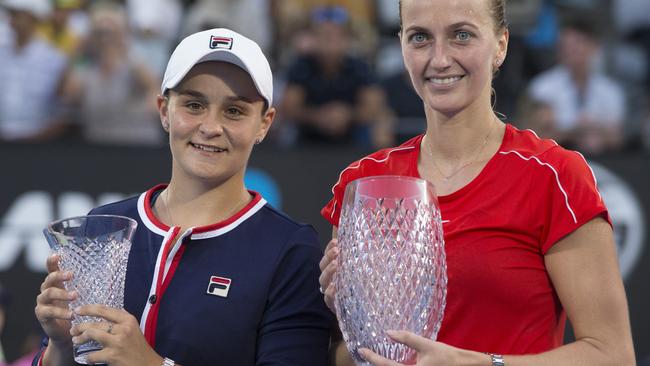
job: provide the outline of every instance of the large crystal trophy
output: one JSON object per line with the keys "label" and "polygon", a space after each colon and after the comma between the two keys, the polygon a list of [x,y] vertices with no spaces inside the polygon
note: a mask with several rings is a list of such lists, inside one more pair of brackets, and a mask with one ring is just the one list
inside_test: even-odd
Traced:
{"label": "large crystal trophy", "polygon": [[[124,301],[124,287],[127,264],[133,234],[137,225],[136,221],[127,217],[108,215],[90,215],[65,219],[50,223],[43,231],[51,248],[60,256],[59,268],[64,271],[69,271],[73,273],[72,279],[63,283],[67,291],[77,291],[79,295],[77,299],[70,302],[69,308],[73,309],[81,305],[94,304],[101,304],[118,309],[122,309]],[[73,346],[74,360],[79,363],[87,364],[87,357],[89,353],[102,349],[101,343],[90,341],[85,343]],[[73,325],[88,322],[102,322],[101,318],[75,315],[72,320]]]}
{"label": "large crystal trophy", "polygon": [[348,184],[345,192],[338,232],[338,243],[339,247],[338,268],[335,279],[336,291],[335,304],[337,316],[344,340],[357,365],[369,365],[358,353],[358,348],[367,348],[387,358],[403,363],[414,364],[416,356],[415,351],[390,339],[384,331],[389,330],[405,330],[435,340],[442,320],[446,300],[447,274],[441,218],[438,204],[433,187],[429,182],[418,178],[398,176],[375,176],[356,180]]}

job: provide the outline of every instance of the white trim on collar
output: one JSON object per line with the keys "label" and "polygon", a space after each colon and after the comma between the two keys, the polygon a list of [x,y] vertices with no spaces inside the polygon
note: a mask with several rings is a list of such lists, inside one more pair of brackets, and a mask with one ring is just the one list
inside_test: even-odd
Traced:
{"label": "white trim on collar", "polygon": [[163,236],[167,235],[167,231],[164,230],[155,225],[149,218],[145,210],[145,199],[148,192],[144,192],[138,197],[137,207],[139,216],[141,220],[148,229],[158,235]]}
{"label": "white trim on collar", "polygon": [[[191,239],[204,239],[216,237],[224,234],[234,229],[257,212],[268,203],[264,198],[260,197],[259,201],[240,217],[231,223],[221,228],[205,232],[196,233],[192,234]],[[168,232],[159,227],[151,221],[146,212],[145,207],[145,199],[148,192],[144,192],[138,197],[137,208],[141,220],[148,229],[158,235],[165,237]],[[196,230],[198,228],[194,227],[190,229]],[[170,231],[174,228],[170,227]]]}
{"label": "white trim on collar", "polygon": [[230,224],[218,229],[210,231],[199,233],[193,233],[190,239],[204,239],[216,237],[224,234],[234,229],[246,220],[258,212],[261,208],[265,206],[267,202],[264,198],[260,198],[259,202],[258,202],[239,218]]}

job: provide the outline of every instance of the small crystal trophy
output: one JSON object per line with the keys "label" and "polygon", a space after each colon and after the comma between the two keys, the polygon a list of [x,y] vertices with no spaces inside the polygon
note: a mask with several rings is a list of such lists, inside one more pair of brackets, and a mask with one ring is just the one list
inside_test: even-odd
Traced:
{"label": "small crystal trophy", "polygon": [[435,340],[442,320],[446,301],[447,276],[444,244],[440,211],[432,185],[427,181],[416,178],[399,176],[376,176],[356,180],[348,184],[345,192],[338,232],[339,266],[335,279],[336,290],[335,307],[344,340],[357,365],[370,365],[358,355],[358,349],[364,347],[372,350],[382,356],[403,363],[414,363],[416,355],[412,349],[393,341],[385,334],[385,330],[405,330]]}
{"label": "small crystal trophy", "polygon": [[[60,255],[59,268],[64,271],[69,271],[73,273],[72,279],[64,283],[66,290],[71,291],[76,290],[79,294],[78,298],[69,304],[70,309],[89,304],[101,304],[118,309],[122,309],[124,301],[124,289],[125,277],[132,236],[137,225],[136,221],[127,217],[107,215],[91,215],[64,219],[50,223],[43,231],[51,248]],[[89,353],[102,349],[101,345],[93,340],[73,347],[74,358],[77,363],[87,364],[86,358]],[[86,316],[73,316],[72,325],[88,322],[101,322],[101,318]]]}

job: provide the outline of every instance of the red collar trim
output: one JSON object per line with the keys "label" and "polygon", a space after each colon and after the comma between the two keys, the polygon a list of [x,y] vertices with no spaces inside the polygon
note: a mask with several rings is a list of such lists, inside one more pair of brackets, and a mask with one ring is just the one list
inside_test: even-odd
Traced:
{"label": "red collar trim", "polygon": [[[204,226],[192,228],[192,234],[204,234],[210,232],[219,230],[234,223],[243,218],[248,218],[262,207],[266,202],[258,192],[248,191],[254,198],[244,207],[228,219],[212,224]],[[150,230],[163,235],[171,229],[169,226],[163,223],[155,216],[151,204],[151,200],[155,192],[166,188],[169,184],[158,184],[141,195],[139,202],[141,218],[145,224]]]}

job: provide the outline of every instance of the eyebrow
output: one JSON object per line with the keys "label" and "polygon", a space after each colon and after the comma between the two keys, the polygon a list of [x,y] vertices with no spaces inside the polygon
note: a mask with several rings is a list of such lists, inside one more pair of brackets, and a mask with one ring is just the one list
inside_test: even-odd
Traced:
{"label": "eyebrow", "polygon": [[[178,90],[177,93],[182,96],[188,96],[203,100],[207,100],[208,99],[203,93],[193,90],[187,89],[189,90]],[[241,101],[246,103],[251,104],[255,103],[255,101],[243,96],[236,95],[234,96],[227,97],[228,101],[232,102],[236,102]]]}
{"label": "eyebrow", "polygon": [[[480,29],[474,24],[466,21],[462,21],[460,22],[454,23],[448,26],[448,28],[454,29],[459,28],[463,26],[467,26],[473,28],[476,30]],[[411,26],[406,29],[405,32],[415,31],[420,32],[426,33],[430,33],[429,29],[424,27],[415,25],[416,26]]]}
{"label": "eyebrow", "polygon": [[415,31],[427,33],[429,32],[429,30],[423,27],[419,26],[410,26],[403,32],[407,33],[405,32]]}
{"label": "eyebrow", "polygon": [[199,99],[206,100],[207,98],[203,93],[193,90],[189,90],[183,89],[177,91],[177,94],[181,96],[188,96],[193,97]]}
{"label": "eyebrow", "polygon": [[255,103],[255,101],[243,96],[235,95],[237,96],[232,96],[227,98],[228,100],[233,102],[242,101],[246,103],[251,104]]}
{"label": "eyebrow", "polygon": [[463,21],[452,24],[452,25],[449,26],[449,28],[458,28],[464,26],[468,26],[477,30],[480,29],[474,24],[469,22]]}

